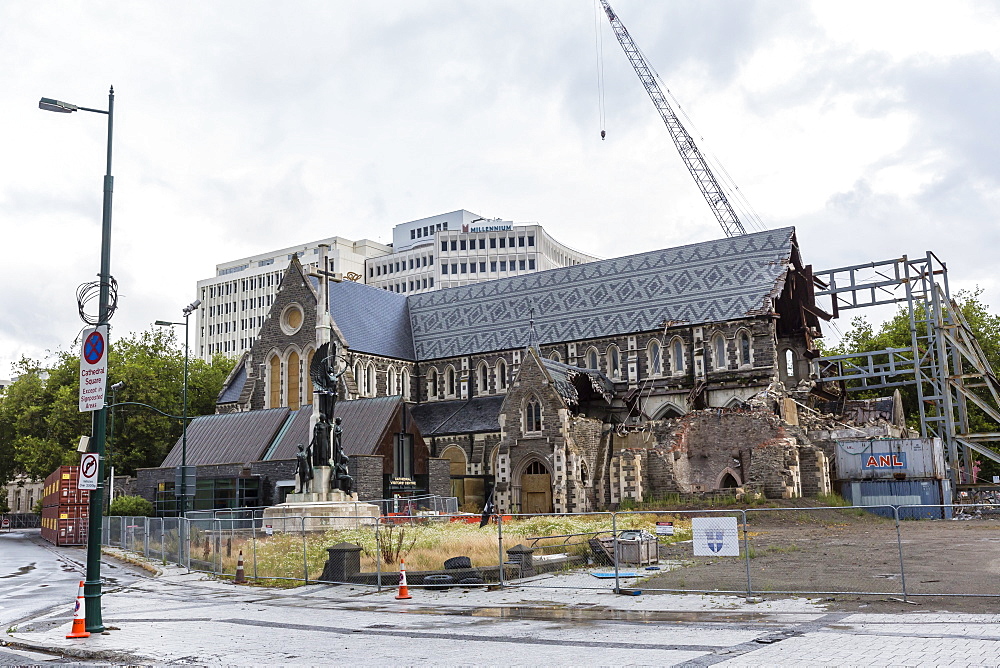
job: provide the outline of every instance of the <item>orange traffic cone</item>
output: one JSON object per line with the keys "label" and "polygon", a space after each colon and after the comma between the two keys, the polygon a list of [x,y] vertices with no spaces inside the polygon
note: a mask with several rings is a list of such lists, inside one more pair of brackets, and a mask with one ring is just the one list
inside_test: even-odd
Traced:
{"label": "orange traffic cone", "polygon": [[239,553],[236,573],[234,582],[237,584],[245,584],[246,582],[244,567],[244,562],[242,552],[240,549]]}
{"label": "orange traffic cone", "polygon": [[71,633],[66,636],[66,638],[85,638],[90,636],[90,633],[86,631],[84,596],[84,582],[80,580],[74,613],[74,618]]}
{"label": "orange traffic cone", "polygon": [[405,561],[401,559],[400,564],[400,573],[399,588],[397,596],[394,598],[403,600],[413,598],[409,595],[406,577]]}

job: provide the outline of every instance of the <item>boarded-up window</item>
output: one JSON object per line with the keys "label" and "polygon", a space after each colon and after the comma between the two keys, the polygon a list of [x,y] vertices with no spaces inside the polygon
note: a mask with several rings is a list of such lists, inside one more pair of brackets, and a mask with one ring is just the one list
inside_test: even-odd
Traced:
{"label": "boarded-up window", "polygon": [[281,378],[280,369],[281,365],[280,360],[277,356],[273,356],[270,361],[269,373],[270,393],[269,407],[273,408],[281,406]]}
{"label": "boarded-up window", "polygon": [[288,356],[287,370],[288,380],[287,384],[288,390],[288,407],[292,410],[297,410],[300,406],[300,369],[299,356],[297,352],[293,351]]}

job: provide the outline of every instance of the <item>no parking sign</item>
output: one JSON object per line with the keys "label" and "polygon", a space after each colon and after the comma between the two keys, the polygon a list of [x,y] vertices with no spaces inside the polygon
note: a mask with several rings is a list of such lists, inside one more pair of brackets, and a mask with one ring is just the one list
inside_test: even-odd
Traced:
{"label": "no parking sign", "polygon": [[84,331],[80,360],[80,377],[79,412],[100,410],[104,406],[105,383],[107,368],[107,335],[108,329],[106,325],[102,325]]}

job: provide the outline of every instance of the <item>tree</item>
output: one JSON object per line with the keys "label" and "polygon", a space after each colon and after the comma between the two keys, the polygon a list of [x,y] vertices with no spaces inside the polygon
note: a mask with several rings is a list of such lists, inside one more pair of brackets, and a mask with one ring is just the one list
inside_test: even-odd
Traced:
{"label": "tree", "polygon": [[108,516],[126,516],[149,517],[154,515],[154,508],[152,503],[140,496],[132,496],[124,495],[116,498],[111,502],[108,512]]}
{"label": "tree", "polygon": [[[168,417],[146,407],[150,406],[172,416],[181,416],[184,356],[172,331],[156,328],[112,341],[108,357],[108,385],[124,380],[125,387],[116,394],[116,402],[134,402],[145,406],[127,405],[114,408],[113,426],[109,414],[107,451],[108,461],[118,473],[130,475],[138,468],[159,466],[182,432],[180,417]],[[14,372],[17,378],[0,397],[0,484],[21,472],[42,479],[59,465],[79,463],[76,448],[80,436],[92,433],[92,414],[78,411],[79,359],[76,352],[57,351],[48,365],[24,357],[15,365]],[[216,398],[234,363],[232,358],[217,356],[210,362],[192,358],[189,364],[189,415],[213,414]]]}

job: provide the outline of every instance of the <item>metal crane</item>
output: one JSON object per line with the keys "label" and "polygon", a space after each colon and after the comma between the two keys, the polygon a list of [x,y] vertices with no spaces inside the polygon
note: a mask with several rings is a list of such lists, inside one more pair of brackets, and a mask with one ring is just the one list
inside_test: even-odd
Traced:
{"label": "metal crane", "polygon": [[727,236],[731,237],[747,233],[699,149],[668,103],[656,80],[651,69],[637,47],[623,24],[606,0],[600,1],[620,44],[668,129],[675,145],[681,157]]}

